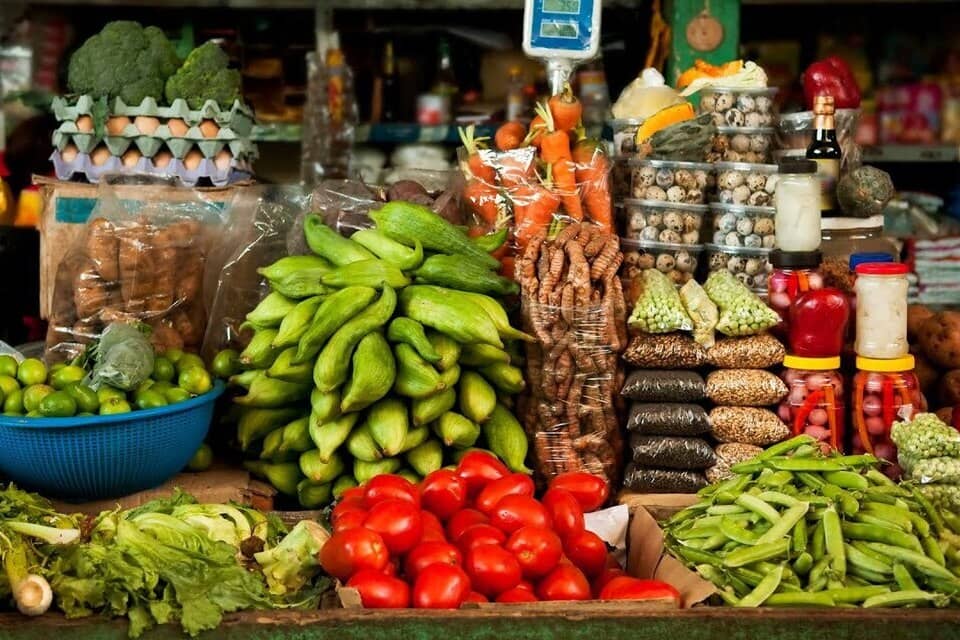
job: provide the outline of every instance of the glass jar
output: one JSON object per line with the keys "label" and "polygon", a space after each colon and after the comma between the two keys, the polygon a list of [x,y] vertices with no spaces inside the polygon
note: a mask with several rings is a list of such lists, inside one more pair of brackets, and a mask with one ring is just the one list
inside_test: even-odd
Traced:
{"label": "glass jar", "polygon": [[881,360],[857,356],[856,360],[857,372],[853,381],[852,411],[853,429],[851,444],[853,453],[870,453],[893,463],[883,470],[892,477],[899,477],[900,470],[897,464],[896,448],[890,439],[890,428],[894,422],[913,419],[914,415],[926,410],[926,404],[919,387],[918,378],[914,372],[915,360],[911,354],[897,359]]}
{"label": "glass jar", "polygon": [[846,295],[838,289],[830,288],[822,288],[800,293],[790,307],[787,340],[790,353],[803,357],[828,358],[840,355],[843,350],[849,316],[849,303]]}
{"label": "glass jar", "polygon": [[909,284],[907,279],[908,267],[900,263],[866,263],[856,266],[855,294],[858,300],[869,302],[857,305],[855,351],[859,356],[878,359],[895,359],[907,355],[909,348],[907,340],[907,296]]}
{"label": "glass jar", "polygon": [[[856,296],[854,291],[855,273],[856,268],[859,264],[870,263],[890,263],[895,262],[894,256],[888,253],[878,252],[858,252],[850,255],[848,263],[849,267],[849,288],[843,287],[837,287],[843,289],[847,293],[850,306],[850,311],[851,317],[855,317],[856,311]],[[848,325],[847,337],[848,345],[851,350],[855,339],[856,322],[849,322]],[[832,284],[827,281],[828,286],[838,286]]]}
{"label": "glass jar", "polygon": [[784,359],[784,370],[781,376],[789,390],[788,395],[781,401],[778,411],[779,416],[791,429],[794,435],[807,434],[818,440],[826,454],[831,450],[842,451],[844,446],[845,428],[844,393],[843,377],[839,370],[841,363],[839,357],[821,358],[806,358],[788,354]]}
{"label": "glass jar", "polygon": [[821,244],[820,183],[817,173],[817,164],[812,160],[787,158],[781,161],[774,200],[776,209],[775,227],[776,247],[786,252],[815,252]]}
{"label": "glass jar", "polygon": [[788,252],[777,249],[771,253],[770,260],[774,270],[768,281],[768,304],[781,316],[781,323],[774,330],[784,337],[788,334],[789,310],[798,295],[807,291],[820,289],[824,287],[823,279],[818,270],[821,256],[820,252]]}
{"label": "glass jar", "polygon": [[[900,253],[896,245],[883,235],[883,216],[879,215],[868,218],[857,218],[835,217],[821,219],[821,235],[822,239],[820,250],[823,255],[823,272],[826,277],[828,270],[835,270],[844,274],[848,273],[850,256],[855,253],[868,252],[885,253],[897,258]],[[831,278],[827,278],[828,285]]]}

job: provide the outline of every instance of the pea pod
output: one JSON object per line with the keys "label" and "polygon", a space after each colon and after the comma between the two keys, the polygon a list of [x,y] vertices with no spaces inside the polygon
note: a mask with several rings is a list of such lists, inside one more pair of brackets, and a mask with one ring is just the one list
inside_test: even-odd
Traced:
{"label": "pea pod", "polygon": [[721,520],[719,524],[719,529],[721,533],[731,540],[743,545],[755,545],[758,541],[758,536],[745,528],[728,516],[721,516]]}
{"label": "pea pod", "polygon": [[799,575],[807,575],[812,569],[814,561],[812,555],[807,552],[801,552],[796,558],[793,565],[794,571]]}
{"label": "pea pod", "polygon": [[870,486],[870,482],[864,475],[850,471],[832,471],[824,474],[825,480],[844,489],[851,490],[865,490]]}
{"label": "pea pod", "polygon": [[776,592],[783,578],[784,568],[782,564],[773,571],[767,574],[751,593],[746,596],[739,601],[736,606],[741,607],[757,607],[761,605],[772,595]]}
{"label": "pea pod", "polygon": [[891,592],[890,588],[882,585],[871,585],[867,586],[851,587],[841,589],[830,590],[822,592],[839,604],[847,603],[852,604],[861,603],[870,598],[882,595]]}
{"label": "pea pod", "polygon": [[755,457],[760,460],[766,460],[787,454],[804,445],[813,445],[817,443],[816,439],[809,435],[803,434],[770,446]]}
{"label": "pea pod", "polygon": [[784,555],[789,551],[790,541],[786,539],[782,539],[775,542],[739,549],[726,555],[723,560],[724,566],[731,567],[741,567],[761,561],[774,559]]}
{"label": "pea pod", "polygon": [[895,563],[893,566],[893,576],[900,591],[918,590],[919,588],[906,566],[901,563]]}
{"label": "pea pod", "polygon": [[857,566],[871,572],[885,575],[892,574],[893,570],[891,566],[874,558],[869,556],[847,542],[844,546],[845,553],[851,565]]}
{"label": "pea pod", "polygon": [[792,507],[800,503],[800,500],[784,493],[773,491],[766,491],[760,493],[757,497],[761,500],[768,503],[788,507]]}
{"label": "pea pod", "polygon": [[742,494],[735,499],[735,503],[761,516],[770,522],[774,524],[780,520],[780,515],[775,509],[765,502],[756,497],[749,494]]}
{"label": "pea pod", "polygon": [[924,548],[916,537],[893,528],[883,527],[871,524],[865,524],[849,522],[844,522],[842,526],[843,530],[843,535],[850,539],[882,543],[896,546],[922,553]]}
{"label": "pea pod", "polygon": [[831,505],[824,514],[823,521],[825,547],[827,555],[830,559],[831,571],[838,581],[845,577],[847,566],[844,542],[844,531],[841,526],[840,518],[835,508]]}
{"label": "pea pod", "polygon": [[945,607],[949,605],[950,598],[942,594],[935,593],[919,590],[912,590],[908,591],[897,591],[871,597],[865,600],[861,605],[866,608],[914,606],[922,604],[932,604],[937,607]]}
{"label": "pea pod", "polygon": [[922,553],[894,545],[875,542],[870,542],[869,546],[895,559],[916,569],[925,575],[955,582],[957,589],[960,589],[960,580],[950,571]]}
{"label": "pea pod", "polygon": [[772,595],[766,600],[765,605],[773,607],[835,607],[837,603],[829,596],[827,592],[813,593],[798,592],[796,593],[777,593]]}
{"label": "pea pod", "polygon": [[803,520],[809,510],[809,503],[799,502],[786,510],[767,532],[760,536],[757,541],[757,544],[763,544],[775,541],[786,536],[790,535],[793,529],[799,521]]}

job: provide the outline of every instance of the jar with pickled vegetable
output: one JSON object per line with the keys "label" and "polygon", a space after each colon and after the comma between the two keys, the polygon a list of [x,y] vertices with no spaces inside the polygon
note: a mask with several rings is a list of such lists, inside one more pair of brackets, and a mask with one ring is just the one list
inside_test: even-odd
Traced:
{"label": "jar with pickled vegetable", "polygon": [[858,356],[876,359],[896,359],[907,355],[909,348],[907,340],[907,319],[908,267],[900,263],[865,263],[856,266],[855,295],[862,303],[857,305],[855,350]]}
{"label": "jar with pickled vegetable", "polygon": [[821,255],[818,251],[802,252],[790,252],[775,250],[771,253],[770,260],[774,270],[768,281],[768,304],[781,316],[781,322],[775,330],[783,336],[787,336],[789,321],[789,310],[798,295],[807,291],[824,288],[823,278],[818,270]]}
{"label": "jar with pickled vegetable", "polygon": [[897,458],[895,446],[890,439],[890,428],[894,422],[913,419],[914,415],[926,410],[926,403],[920,390],[918,379],[914,372],[915,360],[911,354],[900,358],[883,360],[858,356],[856,360],[857,372],[853,380],[852,412],[853,428],[851,440],[853,453],[870,453],[893,463],[884,469],[891,477],[899,477],[900,469],[896,464]]}
{"label": "jar with pickled vegetable", "polygon": [[816,358],[827,358],[840,355],[843,349],[849,315],[849,302],[847,297],[840,289],[826,288],[812,289],[798,294],[790,307],[787,339],[789,352],[797,356]]}
{"label": "jar with pickled vegetable", "polygon": [[839,357],[819,358],[807,358],[788,354],[784,360],[784,370],[781,375],[789,390],[788,394],[781,402],[778,410],[779,416],[791,429],[794,435],[807,434],[818,440],[826,454],[831,450],[843,451],[845,431],[844,386]]}

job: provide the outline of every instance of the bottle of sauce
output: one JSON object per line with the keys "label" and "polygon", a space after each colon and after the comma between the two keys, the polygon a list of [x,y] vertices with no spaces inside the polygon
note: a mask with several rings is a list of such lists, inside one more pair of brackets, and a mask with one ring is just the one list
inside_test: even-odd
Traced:
{"label": "bottle of sauce", "polygon": [[384,51],[382,74],[381,99],[381,118],[383,122],[396,122],[399,118],[398,110],[400,103],[398,92],[398,85],[393,42],[387,41]]}
{"label": "bottle of sauce", "polygon": [[833,96],[816,96],[814,101],[815,131],[813,139],[806,151],[806,158],[815,161],[818,166],[817,172],[820,179],[821,198],[820,205],[822,216],[835,216],[839,214],[839,210],[836,194],[836,187],[839,176],[842,153],[836,134],[834,100]]}
{"label": "bottle of sauce", "polygon": [[[438,67],[434,83],[430,93],[444,98],[450,109],[451,114],[454,111],[457,97],[459,93],[459,87],[454,73],[449,43],[446,39],[440,40]],[[450,120],[448,116],[445,120]]]}

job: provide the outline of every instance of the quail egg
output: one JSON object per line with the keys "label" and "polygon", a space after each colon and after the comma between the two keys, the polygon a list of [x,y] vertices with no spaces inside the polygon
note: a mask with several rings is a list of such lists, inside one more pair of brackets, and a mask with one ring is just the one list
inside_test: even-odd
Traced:
{"label": "quail egg", "polygon": [[645,217],[642,212],[636,211],[631,211],[628,221],[628,226],[631,231],[638,231],[643,229],[646,225]]}
{"label": "quail egg", "polygon": [[744,123],[746,127],[755,128],[763,126],[764,115],[757,112],[750,112],[745,114]]}
{"label": "quail egg", "polygon": [[687,169],[678,169],[674,174],[674,183],[687,190],[697,187],[697,182],[693,172]]}
{"label": "quail egg", "polygon": [[666,193],[667,201],[672,202],[678,203],[683,201],[686,195],[685,190],[681,187],[677,185],[673,185],[667,189]]}
{"label": "quail egg", "polygon": [[736,102],[736,107],[744,112],[756,111],[756,102],[754,97],[745,93],[738,96]]}
{"label": "quail egg", "polygon": [[752,287],[752,278],[745,273],[736,273],[735,276],[739,281],[748,287]]}
{"label": "quail egg", "polygon": [[668,229],[663,229],[659,234],[658,240],[661,242],[671,244],[676,244],[681,242],[681,235],[676,231]]}
{"label": "quail egg", "polygon": [[743,126],[745,120],[744,113],[738,109],[732,108],[725,113],[725,121],[728,126]]}
{"label": "quail egg", "polygon": [[716,97],[712,94],[706,94],[701,97],[700,103],[700,107],[701,113],[711,112],[715,110],[716,106]]}
{"label": "quail egg", "polygon": [[776,187],[779,177],[777,174],[772,174],[767,176],[765,181],[764,190],[771,195],[775,193]]}
{"label": "quail egg", "polygon": [[727,258],[726,261],[726,269],[732,273],[739,273],[744,271],[745,264],[745,260],[739,256],[734,255]]}
{"label": "quail egg", "polygon": [[736,152],[743,153],[751,150],[752,137],[761,137],[766,140],[765,136],[759,136],[759,134],[754,136],[749,136],[745,134],[735,134],[730,138],[729,147]]}
{"label": "quail egg", "polygon": [[675,261],[677,269],[683,272],[693,272],[696,268],[697,261],[688,251],[681,251],[677,252]]}
{"label": "quail egg", "polygon": [[668,272],[674,269],[675,265],[675,258],[671,255],[667,253],[663,253],[656,257],[655,265],[658,270],[664,273]]}
{"label": "quail egg", "polygon": [[720,174],[718,178],[718,184],[725,189],[733,189],[743,184],[744,182],[744,177],[742,173],[738,171],[730,170],[732,171],[725,171]]}
{"label": "quail egg", "polygon": [[715,109],[718,111],[725,111],[733,107],[735,102],[732,94],[730,93],[722,92],[714,94],[715,100]]}
{"label": "quail egg", "polygon": [[768,206],[771,201],[771,195],[765,191],[756,191],[751,193],[747,200],[747,204],[751,206]]}
{"label": "quail egg", "polygon": [[722,244],[726,246],[736,247],[741,246],[741,237],[735,232],[730,232],[725,235]]}
{"label": "quail egg", "polygon": [[752,219],[748,217],[742,217],[737,220],[736,225],[736,232],[744,236],[750,235],[754,230],[754,224]]}
{"label": "quail egg", "polygon": [[674,184],[674,175],[672,169],[662,168],[657,170],[655,179],[657,186],[666,189],[670,187]]}
{"label": "quail egg", "polygon": [[656,182],[656,171],[653,167],[645,166],[639,169],[634,171],[633,178],[634,183],[640,186],[645,187],[653,186]]}
{"label": "quail egg", "polygon": [[691,204],[701,204],[704,200],[703,191],[696,187],[686,190],[683,200],[684,203]]}
{"label": "quail egg", "polygon": [[713,237],[713,244],[722,245],[726,232],[719,230],[715,230]]}
{"label": "quail egg", "polygon": [[732,195],[732,199],[733,203],[738,204],[742,204],[746,203],[751,194],[749,187],[744,184],[737,187],[733,190]]}
{"label": "quail egg", "polygon": [[684,274],[680,271],[675,269],[666,274],[671,283],[675,285],[681,285],[685,280]]}
{"label": "quail egg", "polygon": [[754,134],[749,137],[749,150],[760,153],[765,152],[769,149],[770,143],[769,135],[764,134]]}
{"label": "quail egg", "polygon": [[698,244],[700,235],[698,230],[688,231],[682,235],[682,243],[687,244]]}
{"label": "quail egg", "polygon": [[668,229],[678,232],[684,229],[684,223],[683,216],[678,212],[673,211],[668,213],[663,216],[663,225]]}
{"label": "quail egg", "polygon": [[726,126],[726,121],[723,113],[719,111],[715,111],[711,114],[713,122],[717,126]]}
{"label": "quail egg", "polygon": [[655,185],[646,188],[643,194],[643,198],[650,200],[658,200],[662,201],[666,200],[666,191],[659,186]]}
{"label": "quail egg", "polygon": [[766,114],[771,112],[773,104],[772,99],[768,96],[758,96],[755,100],[755,104],[756,110],[762,113]]}
{"label": "quail egg", "polygon": [[693,173],[696,180],[696,186],[702,190],[710,186],[711,182],[712,174],[706,171],[701,170],[697,170]]}
{"label": "quail egg", "polygon": [[640,233],[640,239],[648,241],[657,241],[660,236],[660,231],[657,227],[653,226],[646,226]]}
{"label": "quail egg", "polygon": [[763,242],[761,236],[754,234],[749,234],[744,239],[744,246],[752,248],[761,248]]}
{"label": "quail egg", "polygon": [[765,235],[762,239],[762,244],[763,248],[769,249],[773,249],[776,243],[776,239],[774,235]]}
{"label": "quail egg", "polygon": [[749,161],[745,156],[745,154],[731,149],[727,149],[722,155],[722,160],[725,161],[732,162]]}
{"label": "quail egg", "polygon": [[754,222],[753,232],[762,235],[769,235],[774,233],[775,226],[773,218],[765,217],[759,217]]}
{"label": "quail egg", "polygon": [[766,289],[768,280],[768,275],[765,273],[761,273],[752,278],[754,288],[759,290]]}
{"label": "quail egg", "polygon": [[762,190],[765,188],[766,180],[766,176],[761,173],[748,173],[745,182],[752,192]]}
{"label": "quail egg", "polygon": [[760,272],[763,267],[763,260],[759,258],[750,258],[745,261],[743,269],[744,272],[750,275],[755,275]]}
{"label": "quail egg", "polygon": [[644,253],[639,255],[637,262],[637,267],[642,270],[645,269],[653,268],[655,264],[655,259],[654,254]]}
{"label": "quail egg", "polygon": [[730,213],[725,213],[716,220],[716,228],[725,233],[733,231],[737,228],[738,220],[737,215]]}
{"label": "quail egg", "polygon": [[655,211],[652,211],[647,214],[646,219],[647,225],[651,227],[661,227],[663,224],[663,215]]}
{"label": "quail egg", "polygon": [[682,224],[682,228],[685,232],[698,231],[702,223],[702,217],[698,215],[690,213],[683,214]]}

